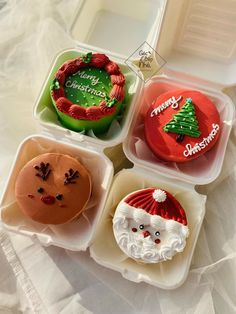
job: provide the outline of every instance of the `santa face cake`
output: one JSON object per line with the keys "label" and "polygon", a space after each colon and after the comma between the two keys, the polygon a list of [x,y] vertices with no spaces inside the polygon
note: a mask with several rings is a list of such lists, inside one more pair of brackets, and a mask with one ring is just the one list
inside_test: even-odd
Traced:
{"label": "santa face cake", "polygon": [[60,67],[55,76],[51,89],[51,95],[52,101],[58,115],[59,120],[64,127],[76,131],[85,131],[92,130],[97,134],[106,132],[112,122],[120,111],[125,95],[125,78],[117,64],[109,59],[105,54],[95,53],[90,52],[75,59],[67,61]]}
{"label": "santa face cake", "polygon": [[61,224],[71,220],[80,214],[84,209],[90,197],[91,191],[91,181],[89,173],[83,165],[78,161],[70,156],[56,153],[46,153],[38,156],[28,162],[21,170],[18,175],[15,186],[15,194],[17,203],[24,214],[33,220],[45,224]]}
{"label": "santa face cake", "polygon": [[196,158],[210,150],[215,144],[220,134],[220,116],[213,102],[207,97],[200,92],[190,90],[178,89],[180,90],[171,91],[161,95],[156,100],[150,107],[145,116],[145,135],[146,141],[153,153],[158,157],[166,161],[185,162]]}
{"label": "santa face cake", "polygon": [[156,263],[169,260],[178,252],[182,252],[186,244],[186,239],[189,233],[185,212],[178,201],[168,192],[160,189],[148,188],[133,192],[124,198],[117,206],[113,220],[113,229],[115,238],[121,250],[128,256],[140,262],[149,263]]}

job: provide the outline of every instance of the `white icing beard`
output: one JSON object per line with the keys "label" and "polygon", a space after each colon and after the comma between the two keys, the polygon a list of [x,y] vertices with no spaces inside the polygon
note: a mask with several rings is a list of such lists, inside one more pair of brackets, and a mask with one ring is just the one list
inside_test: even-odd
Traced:
{"label": "white icing beard", "polygon": [[[143,209],[137,209],[125,203],[120,203],[117,208],[113,221],[113,229],[116,241],[123,252],[130,257],[139,261],[147,263],[155,263],[172,259],[173,256],[178,252],[182,252],[186,244],[186,239],[189,233],[188,227],[181,224],[173,220],[167,220],[159,216],[146,213]],[[151,234],[146,237],[142,233],[146,231],[147,231]],[[155,243],[156,238],[160,240],[160,243]],[[135,232],[131,231],[134,227],[138,230]],[[140,225],[144,225],[144,229],[140,229]],[[154,235],[158,231],[161,235]]]}

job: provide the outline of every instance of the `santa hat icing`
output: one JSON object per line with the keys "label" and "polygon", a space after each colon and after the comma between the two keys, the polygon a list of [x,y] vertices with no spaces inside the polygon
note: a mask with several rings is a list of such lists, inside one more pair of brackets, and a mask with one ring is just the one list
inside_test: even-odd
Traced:
{"label": "santa hat icing", "polygon": [[169,192],[160,189],[150,188],[146,188],[148,189],[139,190],[128,195],[119,205],[119,212],[116,213],[116,216],[123,216],[134,219],[138,222],[166,228],[170,230],[178,230],[182,229],[183,232],[186,236],[189,232],[187,225],[187,220],[186,215],[184,210],[180,204]]}
{"label": "santa hat icing", "polygon": [[150,188],[148,189],[144,189],[131,194],[123,200],[125,203],[137,209],[143,210],[149,214],[153,215],[157,215],[165,219],[170,219],[187,226],[187,221],[185,213],[181,205],[171,194],[166,191],[159,189]]}
{"label": "santa hat icing", "polygon": [[[186,244],[186,239],[189,235],[189,231],[185,212],[180,203],[168,192],[161,189],[147,188],[133,192],[125,197],[118,205],[113,220],[113,228],[116,241],[122,250],[130,257],[148,263],[154,263],[170,259],[178,252],[182,252]],[[143,230],[149,234],[146,236],[139,232],[137,232]],[[159,234],[155,235],[157,231]]]}

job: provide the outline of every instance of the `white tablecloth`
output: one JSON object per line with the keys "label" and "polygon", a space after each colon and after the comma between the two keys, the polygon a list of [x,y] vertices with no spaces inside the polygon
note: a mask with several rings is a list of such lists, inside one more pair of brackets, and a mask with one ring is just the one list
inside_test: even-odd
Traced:
{"label": "white tablecloth", "polygon": [[[234,127],[228,145],[222,173],[215,182],[204,187],[198,187],[198,191],[208,195],[206,214],[187,279],[181,287],[172,291],[165,291],[143,283],[137,284],[123,279],[120,274],[100,266],[89,257],[89,252],[74,253],[55,247],[43,248],[38,241],[21,236],[0,231],[0,313],[132,313],[228,313],[236,313],[236,165],[236,127]],[[35,122],[32,117],[32,109],[53,58],[60,51],[65,48],[72,48],[75,44],[69,33],[69,27],[77,4],[77,0],[8,0],[6,5],[0,10],[0,171],[0,191],[2,192],[18,145],[26,136],[37,132]],[[0,0],[0,8],[6,1]]]}

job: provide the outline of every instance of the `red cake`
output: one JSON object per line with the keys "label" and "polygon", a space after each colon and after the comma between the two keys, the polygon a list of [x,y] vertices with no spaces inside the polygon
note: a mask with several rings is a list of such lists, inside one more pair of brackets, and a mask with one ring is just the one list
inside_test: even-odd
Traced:
{"label": "red cake", "polygon": [[220,134],[220,116],[214,104],[209,98],[198,91],[180,89],[168,92],[159,96],[156,100],[150,107],[145,116],[145,135],[146,141],[152,151],[157,157],[166,161],[185,162],[196,158],[210,150],[214,146],[218,139]]}

